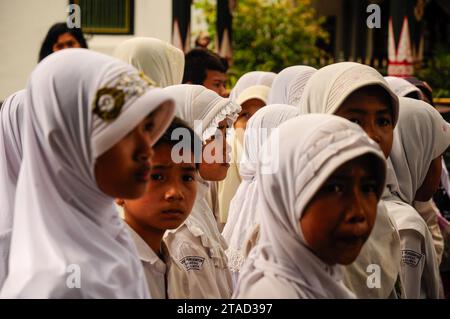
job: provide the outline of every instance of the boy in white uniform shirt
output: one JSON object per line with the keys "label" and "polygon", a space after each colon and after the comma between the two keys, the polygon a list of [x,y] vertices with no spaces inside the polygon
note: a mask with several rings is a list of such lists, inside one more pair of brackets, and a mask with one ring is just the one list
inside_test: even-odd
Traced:
{"label": "boy in white uniform shirt", "polygon": [[[195,163],[194,153],[195,133],[182,121],[176,118],[171,125],[154,147],[154,155],[151,161],[151,167],[146,178],[150,179],[145,195],[137,200],[129,200],[117,199],[117,204],[123,207],[125,221],[135,244],[146,275],[147,282],[152,298],[157,299],[173,298],[177,286],[184,281],[180,278],[176,278],[179,271],[170,272],[171,267],[182,267],[177,261],[171,261],[171,257],[162,239],[167,229],[176,229],[184,222],[191,212],[197,193],[197,174],[198,168]],[[188,145],[183,144],[183,150],[187,149],[191,151],[190,161],[178,163],[177,159],[172,157],[172,148],[180,142],[172,139],[172,132],[182,129],[191,137]]]}

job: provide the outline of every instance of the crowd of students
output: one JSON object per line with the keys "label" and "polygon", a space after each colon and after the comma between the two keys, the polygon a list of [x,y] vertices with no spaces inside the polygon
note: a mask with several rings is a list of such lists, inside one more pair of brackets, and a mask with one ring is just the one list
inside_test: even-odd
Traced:
{"label": "crowd of students", "polygon": [[444,298],[448,292],[448,249],[445,241],[450,225],[432,198],[439,188],[448,196],[449,177],[442,157],[450,144],[450,126],[434,107],[430,88],[418,79],[386,78],[370,66],[352,62],[335,63],[318,69],[302,65],[291,66],[278,73],[255,71],[243,75],[227,95],[227,63],[217,55],[200,47],[185,55],[170,44],[154,38],[133,38],[117,46],[113,57],[88,50],[85,41],[60,26],[49,33],[26,88],[7,97],[0,110],[0,298],[153,298],[157,299],[302,298]]}

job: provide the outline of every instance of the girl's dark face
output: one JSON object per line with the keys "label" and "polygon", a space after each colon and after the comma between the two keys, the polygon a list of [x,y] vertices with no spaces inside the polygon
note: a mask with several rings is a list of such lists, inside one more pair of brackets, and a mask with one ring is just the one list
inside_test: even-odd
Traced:
{"label": "girl's dark face", "polygon": [[251,99],[241,104],[242,109],[235,123],[234,124],[234,128],[236,129],[240,129],[245,130],[247,125],[247,123],[252,116],[260,109],[265,106],[265,102],[259,99]]}
{"label": "girl's dark face", "polygon": [[73,48],[81,48],[81,45],[71,33],[67,32],[58,37],[57,41],[53,46],[53,52],[56,52],[64,49]]}
{"label": "girl's dark face", "polygon": [[386,158],[388,158],[392,149],[394,124],[393,126],[393,111],[387,94],[382,88],[374,87],[367,87],[358,90],[353,93],[344,101],[335,114],[336,115],[347,119],[359,125],[369,136],[373,140],[378,143]]}
{"label": "girl's dark face", "polygon": [[209,139],[203,147],[202,161],[199,166],[199,173],[204,180],[211,181],[220,181],[225,179],[230,165],[230,148],[226,140],[227,120],[225,119],[219,123],[218,131],[216,135]]}
{"label": "girl's dark face", "polygon": [[153,112],[131,131],[121,140],[103,154],[97,158],[95,165],[95,176],[99,189],[108,195],[114,198],[133,199],[141,197],[145,191],[150,178],[150,161],[153,154],[152,146],[156,143],[155,136],[155,124],[164,121],[165,114],[162,110],[167,105],[163,102],[157,110]]}
{"label": "girl's dark face", "polygon": [[370,154],[352,160],[340,166],[321,187],[306,207],[299,223],[306,243],[312,252],[324,262],[330,265],[339,264],[347,265],[351,263],[357,258],[375,223],[378,202],[380,195],[380,182],[376,176],[376,166],[372,163],[377,162]]}

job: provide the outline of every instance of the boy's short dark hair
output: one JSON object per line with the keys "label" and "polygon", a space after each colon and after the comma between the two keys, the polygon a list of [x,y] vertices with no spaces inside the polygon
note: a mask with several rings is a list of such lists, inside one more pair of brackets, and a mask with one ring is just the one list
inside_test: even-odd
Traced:
{"label": "boy's short dark hair", "polygon": [[[200,138],[186,122],[177,117],[175,117],[173,121],[154,146],[155,148],[161,145],[167,145],[174,146],[181,142],[183,137],[186,137],[186,132],[189,137],[190,143],[189,145],[183,145],[184,149],[188,148],[194,156],[195,165],[198,170],[201,158],[202,152],[202,142]],[[183,135],[179,136],[175,130],[183,129]]]}
{"label": "boy's short dark hair", "polygon": [[185,67],[184,72],[183,83],[189,82],[198,85],[202,85],[206,79],[207,75],[207,70],[217,71],[222,73],[226,73],[227,67],[223,63],[222,59],[216,54],[211,51],[204,49],[197,48],[192,50],[186,54],[185,59]]}

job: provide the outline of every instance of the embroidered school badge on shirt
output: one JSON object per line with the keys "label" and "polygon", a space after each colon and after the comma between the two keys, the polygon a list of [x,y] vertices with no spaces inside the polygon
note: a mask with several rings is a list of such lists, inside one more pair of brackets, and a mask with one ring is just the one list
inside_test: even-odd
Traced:
{"label": "embroidered school badge on shirt", "polygon": [[205,258],[197,256],[187,256],[180,260],[180,263],[184,266],[187,271],[193,270],[197,270],[197,271],[201,270],[204,263]]}
{"label": "embroidered school badge on shirt", "polygon": [[402,263],[412,267],[417,267],[417,266],[423,257],[424,255],[420,253],[410,250],[402,250]]}

